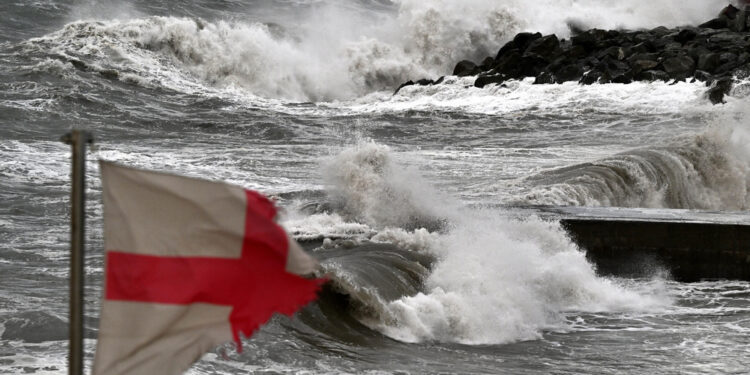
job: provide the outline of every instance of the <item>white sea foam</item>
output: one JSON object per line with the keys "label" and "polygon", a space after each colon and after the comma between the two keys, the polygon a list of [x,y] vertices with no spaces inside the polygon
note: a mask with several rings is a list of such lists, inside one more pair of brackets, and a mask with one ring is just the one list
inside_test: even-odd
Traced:
{"label": "white sea foam", "polygon": [[669,144],[628,151],[603,159],[541,173],[531,178],[532,189],[519,200],[534,204],[640,207],[733,210],[746,210],[750,207],[750,129],[747,125],[748,111],[744,109],[745,101],[734,99],[719,112],[714,113],[707,129],[697,134],[674,139]]}
{"label": "white sea foam", "polygon": [[[163,86],[192,91],[241,90],[244,97],[257,101],[270,98],[298,101],[323,101],[354,98],[373,91],[388,90],[409,79],[441,76],[449,73],[456,62],[463,59],[477,60],[495,55],[499,47],[521,29],[567,36],[569,20],[592,27],[629,28],[694,24],[713,17],[723,4],[719,2],[669,0],[656,3],[643,0],[618,1],[572,0],[562,2],[549,0],[531,2],[518,0],[500,2],[485,0],[454,1],[444,0],[400,0],[394,2],[395,12],[365,12],[333,2],[323,3],[279,26],[254,22],[216,21],[171,17],[153,17],[101,22],[77,22],[42,39],[52,42],[52,49],[59,53],[102,58],[91,67],[115,68],[134,84],[158,80]],[[89,7],[82,15],[112,17],[111,11]],[[133,12],[125,11],[133,17],[139,17]]]}
{"label": "white sea foam", "polygon": [[[391,228],[382,230],[373,240],[392,243],[417,251],[428,251],[438,259],[425,283],[425,292],[390,302],[387,306],[386,320],[377,323],[367,322],[392,337],[406,341],[433,340],[474,344],[508,342],[539,337],[544,329],[565,327],[563,314],[568,311],[637,311],[662,309],[669,304],[669,298],[656,290],[636,292],[597,276],[594,269],[557,223],[531,218],[523,220],[509,219],[495,211],[470,210],[447,206],[445,197],[422,193],[428,184],[420,182],[413,171],[408,174],[398,164],[391,161],[389,148],[370,143],[346,150],[336,157],[332,164],[337,177],[330,180],[353,217],[381,226],[404,225],[403,221],[428,213],[449,218],[445,233],[440,234],[419,230],[412,232]],[[402,183],[404,175],[409,175],[408,184]]]}
{"label": "white sea foam", "polygon": [[430,185],[413,169],[399,167],[392,159],[390,148],[386,146],[367,142],[345,150],[325,164],[323,173],[328,186],[330,196],[335,200],[343,203],[345,212],[351,217],[374,227],[403,226],[418,222],[430,222],[454,215],[455,203]]}

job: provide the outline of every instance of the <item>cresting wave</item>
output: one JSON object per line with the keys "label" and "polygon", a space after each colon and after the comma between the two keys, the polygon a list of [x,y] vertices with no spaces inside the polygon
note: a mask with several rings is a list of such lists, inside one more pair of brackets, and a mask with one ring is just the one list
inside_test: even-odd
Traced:
{"label": "cresting wave", "polygon": [[74,22],[61,30],[30,42],[45,51],[50,49],[55,57],[66,56],[99,71],[136,84],[167,87],[189,92],[238,89],[257,97],[298,101],[325,101],[355,98],[374,91],[391,90],[410,77],[435,77],[447,74],[455,62],[464,59],[480,60],[486,56],[495,54],[499,46],[518,31],[531,30],[568,36],[567,23],[574,21],[590,27],[645,27],[694,23],[715,12],[720,4],[702,1],[668,1],[655,4],[640,0],[622,1],[603,1],[585,0],[564,2],[546,1],[529,2],[517,0],[500,3],[488,0],[446,1],[399,0],[394,2],[394,12],[358,12],[334,2],[315,7],[301,19],[293,18],[282,24],[168,17],[153,17],[124,20]]}
{"label": "cresting wave", "polygon": [[533,190],[522,198],[521,202],[535,204],[699,209],[726,210],[747,210],[750,206],[750,154],[748,130],[745,120],[748,114],[746,110],[731,110],[742,105],[739,101],[727,108],[727,114],[719,115],[714,124],[701,134],[684,139],[675,140],[672,145],[660,147],[654,146],[624,152],[602,160],[570,166],[540,173],[525,180]]}
{"label": "cresting wave", "polygon": [[[557,223],[531,218],[521,220],[507,218],[495,211],[462,208],[443,195],[432,200],[429,195],[414,193],[432,189],[429,185],[393,161],[387,147],[371,143],[365,143],[340,153],[328,163],[343,171],[331,181],[330,192],[344,204],[337,205],[352,222],[364,222],[375,231],[362,231],[344,240],[324,240],[316,251],[323,260],[323,269],[331,275],[333,292],[347,299],[348,312],[361,323],[399,340],[408,342],[435,341],[474,344],[502,343],[540,337],[544,329],[568,329],[564,316],[567,311],[646,311],[662,309],[670,300],[657,289],[646,292],[631,291],[611,280],[598,277],[593,267]],[[415,226],[410,220],[424,220],[425,216],[444,218],[443,225],[433,232],[423,229],[403,229]],[[305,219],[290,222],[292,231],[304,233]],[[312,226],[324,215],[337,216],[337,211],[307,216]],[[399,184],[399,176],[412,175],[411,184]],[[321,304],[331,304],[337,298],[329,296]]]}

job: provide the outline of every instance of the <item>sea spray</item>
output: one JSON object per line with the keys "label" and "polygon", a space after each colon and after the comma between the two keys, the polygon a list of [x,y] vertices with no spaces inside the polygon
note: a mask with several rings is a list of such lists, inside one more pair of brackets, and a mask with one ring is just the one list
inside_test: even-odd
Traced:
{"label": "sea spray", "polygon": [[[597,312],[639,311],[660,310],[669,304],[669,299],[656,288],[647,292],[630,290],[609,279],[598,277],[593,267],[557,222],[544,221],[537,218],[511,219],[497,211],[454,207],[447,211],[446,199],[435,193],[413,171],[407,172],[393,160],[390,148],[368,142],[343,151],[327,164],[332,196],[339,200],[352,220],[360,220],[382,228],[370,241],[390,243],[412,251],[429,253],[436,258],[421,292],[388,302],[381,300],[377,304],[380,314],[361,317],[364,323],[394,338],[409,342],[429,340],[475,344],[501,343],[538,338],[545,329],[566,329],[565,313],[578,311]],[[437,216],[443,214],[447,222],[440,232],[430,232],[425,229],[405,230],[392,226],[406,226],[410,220],[428,215]]]}
{"label": "sea spray", "polygon": [[[154,82],[181,90],[194,90],[201,86],[203,91],[240,90],[251,96],[296,101],[329,101],[355,98],[376,91],[391,91],[400,83],[415,77],[435,78],[451,73],[454,64],[461,59],[480,60],[487,56],[494,56],[499,48],[519,31],[538,31],[568,37],[568,23],[573,19],[590,27],[613,28],[630,28],[695,24],[716,13],[722,4],[695,0],[687,2],[674,0],[657,3],[635,0],[626,2],[588,0],[557,2],[549,0],[530,2],[516,0],[502,3],[486,0],[456,1],[439,0],[429,1],[399,0],[389,9],[368,15],[338,3],[324,3],[296,16],[278,20],[220,20],[178,17],[139,17],[137,11],[129,10],[115,20],[77,21],[41,39],[46,41],[41,50],[52,50],[58,55],[79,59],[85,66],[145,87]],[[82,14],[110,18],[112,14],[108,9],[88,6]]]}
{"label": "sea spray", "polygon": [[365,142],[343,151],[324,165],[323,172],[331,198],[343,206],[343,212],[351,218],[375,227],[400,227],[439,226],[439,222],[455,214],[456,203],[433,187],[414,170],[399,167],[392,159],[392,153],[389,147],[371,142]]}
{"label": "sea spray", "polygon": [[670,144],[630,150],[604,159],[542,172],[526,179],[534,187],[520,201],[530,204],[635,207],[731,210],[747,210],[750,206],[750,149],[748,143],[747,111],[736,101],[729,105],[725,113],[714,113],[707,128],[697,134],[673,139]]}

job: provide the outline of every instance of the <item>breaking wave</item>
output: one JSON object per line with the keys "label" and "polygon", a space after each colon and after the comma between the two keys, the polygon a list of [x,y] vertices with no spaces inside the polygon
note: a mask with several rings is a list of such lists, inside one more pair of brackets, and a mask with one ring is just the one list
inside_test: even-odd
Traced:
{"label": "breaking wave", "polygon": [[[501,343],[537,338],[547,329],[568,329],[564,314],[573,311],[649,311],[667,306],[670,300],[657,289],[645,292],[632,291],[612,280],[598,277],[594,268],[558,224],[534,218],[512,219],[497,212],[457,207],[448,197],[432,194],[429,184],[420,178],[418,173],[393,160],[392,152],[386,147],[372,143],[364,143],[341,152],[330,160],[324,169],[338,170],[328,181],[333,206],[331,211],[308,216],[307,223],[292,219],[291,226],[295,232],[304,233],[307,225],[315,226],[321,215],[363,224],[378,230],[357,232],[347,239],[319,239],[317,253],[332,282],[327,296],[308,313],[314,315],[340,310],[326,308],[330,304],[338,304],[361,324],[404,342],[436,341],[475,344]],[[433,230],[418,227],[425,217],[442,219],[442,225]]]}
{"label": "breaking wave", "polygon": [[533,186],[532,191],[522,198],[522,202],[535,204],[698,209],[729,210],[747,210],[750,206],[750,152],[747,127],[744,123],[747,114],[730,111],[716,119],[716,125],[710,127],[701,134],[684,139],[674,141],[672,145],[660,147],[655,146],[629,151],[604,159],[543,172],[527,179],[527,183]]}
{"label": "breaking wave", "polygon": [[498,48],[518,31],[533,30],[567,36],[569,22],[585,23],[592,27],[648,27],[660,25],[694,24],[715,13],[721,4],[702,1],[669,1],[657,3],[635,0],[626,2],[585,0],[562,2],[547,0],[530,3],[515,0],[501,3],[485,0],[456,1],[436,0],[432,1],[398,0],[388,10],[364,12],[334,2],[317,5],[301,19],[289,19],[286,23],[216,20],[175,17],[154,17],[101,21],[76,21],[54,33],[30,41],[28,46],[50,54],[51,58],[69,60],[77,68],[97,71],[106,77],[146,86],[164,87],[185,91],[240,90],[249,95],[265,98],[299,101],[325,101],[355,98],[374,91],[392,90],[400,83],[412,78],[446,75],[457,61],[468,58],[478,61],[487,56],[494,56]]}

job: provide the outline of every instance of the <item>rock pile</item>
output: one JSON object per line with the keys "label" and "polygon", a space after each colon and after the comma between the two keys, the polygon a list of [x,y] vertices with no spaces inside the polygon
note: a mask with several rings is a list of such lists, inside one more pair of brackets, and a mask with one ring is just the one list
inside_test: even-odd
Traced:
{"label": "rock pile", "polygon": [[[634,81],[676,81],[695,80],[704,81],[709,88],[707,96],[714,103],[721,103],[725,94],[731,89],[734,77],[750,75],[750,13],[730,5],[722,10],[718,17],[696,27],[685,27],[673,28],[659,27],[649,30],[630,31],[593,29],[585,31],[576,30],[571,26],[574,35],[568,40],[560,39],[555,35],[523,32],[518,34],[500,49],[495,57],[487,57],[479,64],[466,60],[459,62],[452,73],[457,76],[477,76],[474,86],[481,88],[489,84],[499,84],[507,80],[535,77],[534,84],[548,84],[576,81],[585,85],[596,83],[630,83]],[[422,79],[416,82],[410,81],[400,86],[396,92],[405,86],[416,84],[423,85],[438,84],[442,82],[442,77],[437,80]]]}

